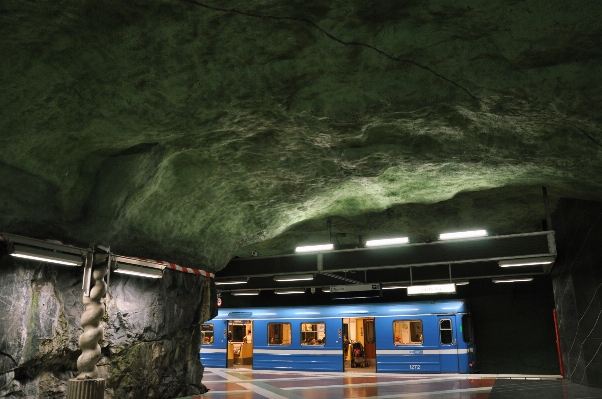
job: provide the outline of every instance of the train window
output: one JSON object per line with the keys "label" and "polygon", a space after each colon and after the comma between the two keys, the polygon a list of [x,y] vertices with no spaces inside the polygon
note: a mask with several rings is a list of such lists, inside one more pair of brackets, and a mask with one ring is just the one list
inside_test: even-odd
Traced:
{"label": "train window", "polygon": [[394,336],[394,345],[423,345],[423,337],[422,320],[397,320],[393,322]]}
{"label": "train window", "polygon": [[472,334],[472,324],[471,319],[469,315],[463,315],[462,318],[462,323],[461,330],[463,337],[464,342],[468,343],[472,342],[473,339]]}
{"label": "train window", "polygon": [[214,328],[213,324],[202,324],[203,345],[209,345],[213,344],[214,340]]}
{"label": "train window", "polygon": [[301,323],[301,345],[325,345],[325,323]]}
{"label": "train window", "polygon": [[452,324],[450,319],[441,319],[439,323],[440,327],[440,340],[441,344],[452,344],[453,336],[452,328]]}
{"label": "train window", "polygon": [[291,345],[291,323],[268,323],[268,345]]}

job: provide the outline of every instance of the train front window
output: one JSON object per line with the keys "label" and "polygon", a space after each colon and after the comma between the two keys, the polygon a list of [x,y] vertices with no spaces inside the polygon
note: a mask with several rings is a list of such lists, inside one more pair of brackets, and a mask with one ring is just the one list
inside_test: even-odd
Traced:
{"label": "train front window", "polygon": [[393,322],[393,328],[394,332],[393,336],[395,345],[423,345],[423,337],[422,320],[397,320]]}
{"label": "train front window", "polygon": [[300,336],[301,340],[301,345],[324,345],[326,341],[325,334],[325,323],[301,323],[301,332]]}
{"label": "train front window", "polygon": [[450,319],[441,319],[439,323],[440,327],[440,340],[441,344],[447,345],[452,344],[453,336],[452,328],[452,324]]}
{"label": "train front window", "polygon": [[268,323],[268,345],[291,345],[291,323]]}
{"label": "train front window", "polygon": [[203,345],[209,345],[213,344],[214,340],[214,328],[213,324],[202,324]]}
{"label": "train front window", "polygon": [[461,329],[463,337],[464,342],[468,343],[472,342],[473,338],[472,337],[472,326],[471,317],[468,315],[463,315],[462,318],[462,324]]}

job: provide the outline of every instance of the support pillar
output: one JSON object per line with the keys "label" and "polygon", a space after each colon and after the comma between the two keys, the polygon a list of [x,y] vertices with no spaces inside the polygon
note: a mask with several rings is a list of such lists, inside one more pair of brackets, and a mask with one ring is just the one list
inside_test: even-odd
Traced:
{"label": "support pillar", "polygon": [[108,273],[110,255],[93,258],[92,278],[93,282],[89,298],[84,292],[83,301],[85,308],[81,318],[81,324],[84,331],[78,340],[82,352],[77,361],[77,367],[80,374],[74,379],[68,380],[67,393],[67,399],[104,399],[105,380],[98,377],[97,363],[102,355],[99,341],[103,339],[103,328],[100,323],[105,311],[105,307],[101,300],[106,296],[107,286],[104,278]]}

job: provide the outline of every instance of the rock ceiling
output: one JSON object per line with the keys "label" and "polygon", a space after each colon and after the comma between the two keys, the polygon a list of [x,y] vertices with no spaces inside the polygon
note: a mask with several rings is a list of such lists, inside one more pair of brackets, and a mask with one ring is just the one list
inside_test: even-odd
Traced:
{"label": "rock ceiling", "polygon": [[486,227],[493,235],[540,231],[543,214],[541,186],[547,186],[553,203],[562,196],[602,201],[602,135],[600,131],[602,112],[602,4],[598,1],[404,1],[396,0],[362,1],[86,1],[51,1],[5,1],[0,4],[0,229],[13,233],[66,240],[77,245],[102,241],[124,255],[153,257],[209,270],[220,270],[233,255],[290,253],[297,243],[318,243],[327,240],[326,220],[331,220],[333,232],[347,232],[340,244],[378,236],[405,235],[420,241],[446,230]]}

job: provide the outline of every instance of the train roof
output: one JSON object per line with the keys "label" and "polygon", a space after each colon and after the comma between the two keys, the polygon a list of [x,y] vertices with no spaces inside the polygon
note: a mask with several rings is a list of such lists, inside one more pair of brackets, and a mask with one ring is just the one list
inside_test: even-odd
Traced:
{"label": "train roof", "polygon": [[416,315],[468,313],[468,304],[462,300],[446,300],[440,301],[370,304],[329,305],[313,306],[283,307],[241,308],[219,308],[218,315],[214,319],[228,320],[243,319],[279,319],[283,318],[290,319],[335,318],[347,318]]}

